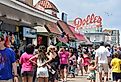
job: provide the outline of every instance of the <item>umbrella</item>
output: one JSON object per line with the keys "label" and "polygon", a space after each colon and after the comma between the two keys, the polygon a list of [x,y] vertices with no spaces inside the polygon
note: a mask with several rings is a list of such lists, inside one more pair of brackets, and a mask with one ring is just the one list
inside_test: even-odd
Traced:
{"label": "umbrella", "polygon": [[59,42],[55,45],[59,47],[63,46],[68,47],[70,45],[67,43]]}

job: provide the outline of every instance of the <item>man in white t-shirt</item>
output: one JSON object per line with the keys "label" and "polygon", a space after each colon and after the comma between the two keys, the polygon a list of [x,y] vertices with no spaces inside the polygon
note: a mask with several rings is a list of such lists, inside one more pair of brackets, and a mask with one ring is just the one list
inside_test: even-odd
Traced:
{"label": "man in white t-shirt", "polygon": [[106,47],[105,49],[104,42],[102,42],[101,41],[100,46],[96,51],[95,59],[96,65],[98,65],[99,78],[100,82],[102,82],[102,72],[103,70],[105,75],[104,82],[106,82],[107,79],[108,81],[108,58],[110,57],[110,53]]}

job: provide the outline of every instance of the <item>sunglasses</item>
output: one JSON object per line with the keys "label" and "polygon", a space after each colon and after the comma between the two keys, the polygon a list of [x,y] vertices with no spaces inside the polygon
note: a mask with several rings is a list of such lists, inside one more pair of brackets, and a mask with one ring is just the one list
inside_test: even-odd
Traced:
{"label": "sunglasses", "polygon": [[55,48],[50,48],[51,50],[55,50]]}
{"label": "sunglasses", "polygon": [[44,49],[42,50],[47,49],[43,46],[40,46],[39,49]]}

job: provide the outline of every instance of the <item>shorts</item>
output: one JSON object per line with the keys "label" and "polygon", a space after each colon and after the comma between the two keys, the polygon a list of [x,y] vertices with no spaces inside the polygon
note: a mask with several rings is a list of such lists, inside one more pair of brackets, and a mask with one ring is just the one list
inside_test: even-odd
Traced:
{"label": "shorts", "polygon": [[119,81],[117,80],[121,79],[121,73],[118,73],[112,72],[113,81]]}
{"label": "shorts", "polygon": [[66,64],[61,64],[60,67],[60,69],[63,69],[68,67],[68,65]]}
{"label": "shorts", "polygon": [[33,76],[33,71],[24,71],[21,73],[22,77],[27,76]]}
{"label": "shorts", "polygon": [[98,64],[98,72],[103,72],[101,71],[108,72],[108,63],[104,63],[106,64]]}
{"label": "shorts", "polygon": [[69,71],[72,75],[73,73],[74,75],[76,67],[74,66],[69,66]]}
{"label": "shorts", "polygon": [[47,67],[39,67],[41,68],[37,68],[37,78],[40,77],[49,77],[48,71]]}
{"label": "shorts", "polygon": [[88,80],[96,80],[96,74],[94,73],[89,73],[87,77]]}

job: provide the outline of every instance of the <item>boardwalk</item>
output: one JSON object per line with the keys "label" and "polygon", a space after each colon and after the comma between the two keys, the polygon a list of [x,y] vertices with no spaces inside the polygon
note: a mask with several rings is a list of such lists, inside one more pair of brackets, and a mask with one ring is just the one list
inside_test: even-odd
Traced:
{"label": "boardwalk", "polygon": [[[67,82],[88,82],[88,80],[86,80],[87,75],[82,76],[80,75],[79,75],[74,78],[72,78],[68,77]],[[58,81],[61,82],[63,81]]]}
{"label": "boardwalk", "polygon": [[[69,78],[68,77],[67,82],[90,82],[86,79],[87,75],[85,73],[84,76],[79,75],[74,78]],[[96,82],[99,82],[98,75],[99,74],[96,74],[97,80],[96,78]],[[113,82],[111,80],[107,82]],[[109,76],[111,77],[110,73]],[[63,81],[58,81],[61,82]]]}

